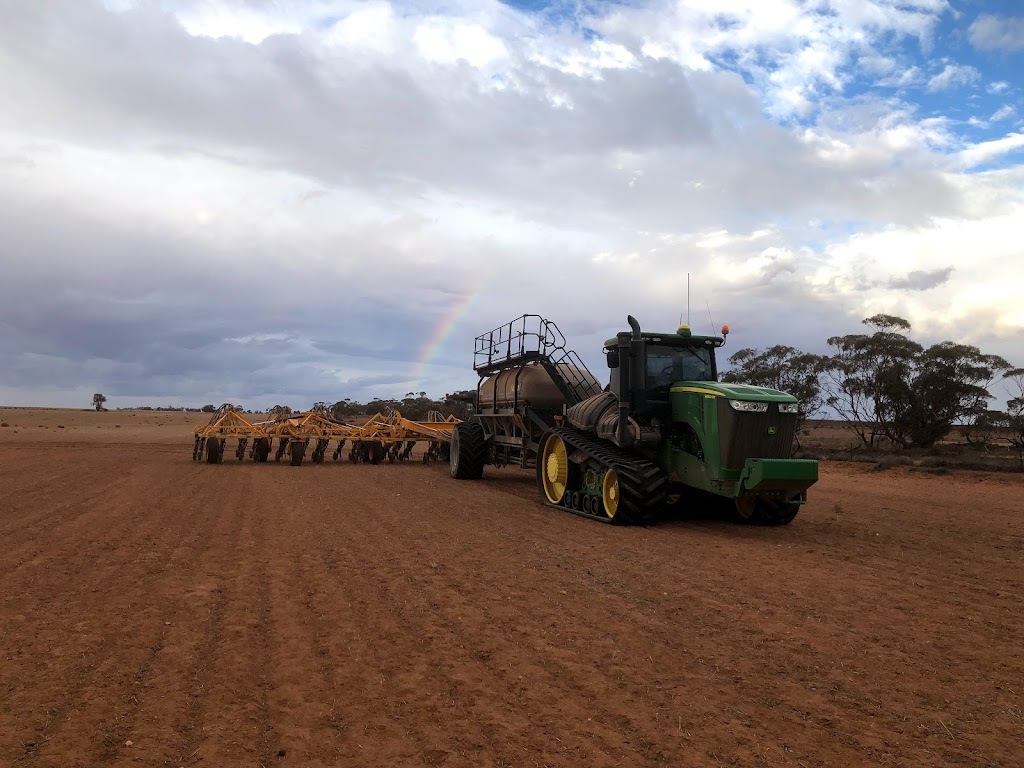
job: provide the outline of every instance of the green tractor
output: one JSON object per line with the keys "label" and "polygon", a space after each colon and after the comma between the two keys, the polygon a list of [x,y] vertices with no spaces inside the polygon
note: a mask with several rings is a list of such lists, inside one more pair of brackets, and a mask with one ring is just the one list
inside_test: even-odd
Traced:
{"label": "green tractor", "polygon": [[452,476],[465,479],[480,478],[484,464],[535,466],[541,498],[547,503],[604,522],[623,524],[655,522],[669,502],[718,499],[729,502],[740,520],[765,524],[789,524],[795,517],[818,476],[817,462],[791,458],[797,420],[797,399],[781,391],[719,382],[715,351],[725,343],[726,326],[722,336],[695,336],[685,325],[672,333],[643,332],[634,318],[628,317],[629,328],[604,344],[611,382],[603,390],[575,354],[564,350],[564,339],[555,325],[535,315],[526,315],[476,339],[474,366],[480,375],[475,416],[454,429],[451,451]]}

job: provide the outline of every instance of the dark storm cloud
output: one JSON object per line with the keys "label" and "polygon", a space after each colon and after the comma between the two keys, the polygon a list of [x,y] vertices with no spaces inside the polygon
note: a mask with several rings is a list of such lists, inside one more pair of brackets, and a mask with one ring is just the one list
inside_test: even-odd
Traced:
{"label": "dark storm cloud", "polygon": [[940,269],[911,271],[904,277],[891,279],[887,284],[889,288],[916,291],[926,291],[944,284],[948,281],[955,270],[952,266]]}
{"label": "dark storm cloud", "polygon": [[[187,397],[194,392],[233,391],[248,399],[283,392],[314,396],[314,400],[345,396],[366,397],[367,390],[342,391],[337,370],[343,375],[345,361],[375,361],[409,370],[416,346],[431,329],[418,324],[410,309],[382,294],[339,300],[339,285],[298,276],[286,300],[273,300],[281,285],[261,275],[232,269],[194,241],[165,241],[129,228],[118,230],[79,218],[68,211],[41,211],[14,200],[0,198],[0,229],[6,234],[0,252],[6,273],[0,284],[0,387],[29,389],[41,383],[69,390],[84,384],[115,395]],[[360,387],[387,380],[353,380]],[[146,253],[145,262],[135,262],[132,254]]]}

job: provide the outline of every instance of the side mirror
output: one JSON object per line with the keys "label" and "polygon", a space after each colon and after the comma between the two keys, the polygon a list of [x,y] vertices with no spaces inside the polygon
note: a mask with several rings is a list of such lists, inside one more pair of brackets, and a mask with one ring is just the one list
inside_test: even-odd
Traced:
{"label": "side mirror", "polygon": [[619,367],[620,363],[619,353],[617,349],[612,349],[607,351],[606,355],[607,365],[609,369],[614,369]]}

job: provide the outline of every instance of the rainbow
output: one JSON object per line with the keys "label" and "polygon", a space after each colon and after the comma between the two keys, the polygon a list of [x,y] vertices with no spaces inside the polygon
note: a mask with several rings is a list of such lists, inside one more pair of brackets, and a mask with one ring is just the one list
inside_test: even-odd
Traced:
{"label": "rainbow", "polygon": [[414,364],[411,380],[416,387],[421,385],[424,372],[433,361],[444,346],[477,298],[481,295],[484,285],[480,285],[456,302],[449,310],[447,314],[435,328],[428,340],[421,349]]}

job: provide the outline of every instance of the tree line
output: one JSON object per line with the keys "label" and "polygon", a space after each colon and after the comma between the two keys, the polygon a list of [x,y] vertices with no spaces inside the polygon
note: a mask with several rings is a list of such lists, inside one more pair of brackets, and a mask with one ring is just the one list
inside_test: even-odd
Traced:
{"label": "tree line", "polygon": [[[828,338],[831,355],[814,355],[781,344],[764,350],[744,348],[728,358],[733,368],[722,376],[723,381],[770,387],[790,392],[800,400],[799,422],[803,423],[827,406],[851,427],[866,449],[878,448],[883,444],[899,449],[930,448],[959,426],[968,442],[986,443],[998,436],[1010,443],[1017,451],[1024,470],[1024,368],[1016,368],[1001,356],[982,353],[976,346],[945,341],[926,347],[910,338],[911,323],[900,317],[879,313],[861,321],[870,331]],[[1010,387],[1011,395],[1004,410],[990,408],[991,388],[1000,379]]]}

